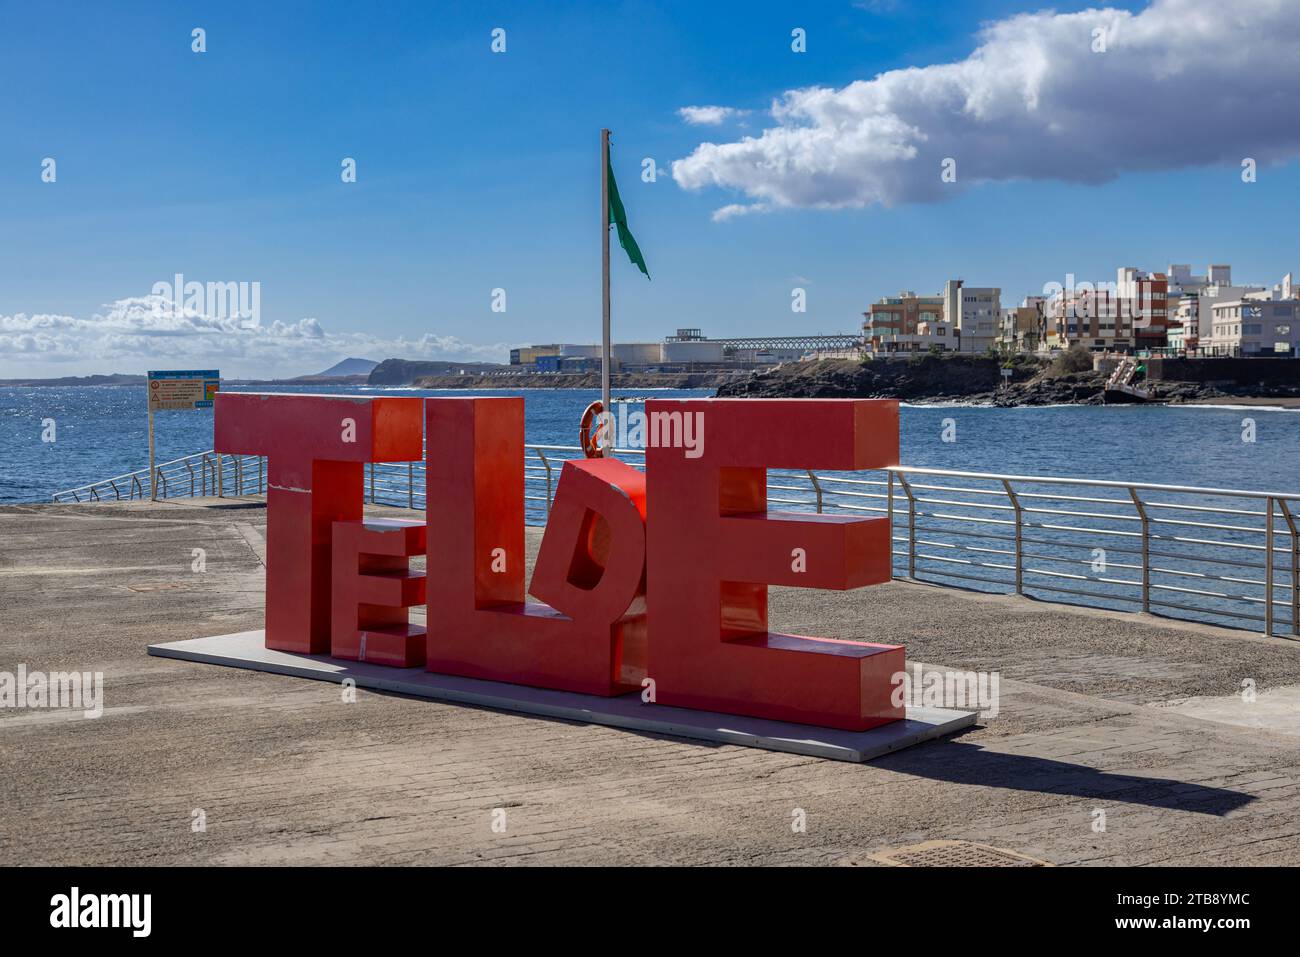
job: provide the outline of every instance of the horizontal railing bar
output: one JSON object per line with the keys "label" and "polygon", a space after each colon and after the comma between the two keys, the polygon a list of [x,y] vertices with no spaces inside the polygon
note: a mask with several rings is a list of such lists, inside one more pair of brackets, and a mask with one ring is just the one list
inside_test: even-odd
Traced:
{"label": "horizontal railing bar", "polygon": [[1038,499],[1052,501],[1073,501],[1091,504],[1108,504],[1121,505],[1132,509],[1133,505],[1131,498],[1117,498],[1069,495],[1062,493],[1038,493],[1016,490],[1017,497],[1024,499]]}
{"label": "horizontal railing bar", "polygon": [[1255,517],[1265,517],[1267,513],[1263,510],[1241,509],[1234,509],[1218,507],[1191,505],[1176,503],[1166,503],[1150,501],[1144,501],[1143,505],[1148,508],[1160,508],[1213,513],[1239,515]]}
{"label": "horizontal railing bar", "polygon": [[960,544],[939,542],[923,539],[917,539],[917,544],[933,547],[939,547],[985,554],[994,554],[1010,556],[1014,557],[1015,551],[1003,549],[997,549]]}
{"label": "horizontal railing bar", "polygon": [[943,499],[939,499],[921,496],[916,496],[914,500],[918,503],[936,505],[944,505],[968,508],[973,508],[1003,511],[1015,511],[1014,506],[989,503],[974,503]]}
{"label": "horizontal railing bar", "polygon": [[916,510],[915,514],[919,516],[952,521],[970,522],[986,524],[994,524],[1014,527],[1016,522],[1002,519],[988,519],[962,515],[949,515],[944,513],[928,512]]}
{"label": "horizontal railing bar", "polygon": [[[884,500],[890,498],[886,492],[865,492],[835,489],[824,489],[824,494],[828,496],[839,496],[855,498],[870,498]],[[818,481],[823,481],[820,477]]]}
{"label": "horizontal railing bar", "polygon": [[1122,595],[1096,592],[1084,589],[1076,589],[1040,583],[1036,583],[1031,586],[1036,590],[1088,596],[1110,601],[1121,601],[1135,603],[1141,603],[1141,597],[1131,597]]}
{"label": "horizontal railing bar", "polygon": [[1141,587],[1141,581],[1133,581],[1074,574],[1026,567],[1024,573],[1072,580],[1097,582],[1126,587]]}
{"label": "horizontal railing bar", "polygon": [[1124,515],[1076,511],[1065,509],[1054,509],[1030,507],[1023,507],[1024,513],[1064,515],[1073,517],[1096,518],[1106,520],[1140,522],[1141,518],[1136,515]]}
{"label": "horizontal railing bar", "polygon": [[1141,532],[1108,529],[1095,529],[1073,526],[1062,526],[1054,524],[1045,523],[1023,522],[1024,527],[1053,531],[1059,531],[1130,538],[1141,538]]}
{"label": "horizontal railing bar", "polygon": [[1245,543],[1237,543],[1222,541],[1190,538],[1179,536],[1166,536],[1153,534],[1149,536],[1152,541],[1172,541],[1185,543],[1252,551],[1266,551],[1266,545],[1256,545]]}
{"label": "horizontal railing bar", "polygon": [[1173,525],[1187,527],[1235,531],[1257,534],[1266,534],[1267,529],[1218,524],[1214,523],[1196,522],[1178,519],[1149,518],[1149,522],[1153,524]]}
{"label": "horizontal railing bar", "polygon": [[922,559],[940,562],[965,565],[973,567],[992,568],[996,568],[1014,571],[1014,565],[1009,565],[997,563],[958,559],[941,556],[929,555],[918,551],[916,556],[918,560]]}
{"label": "horizontal railing bar", "polygon": [[1153,483],[1042,476],[1033,476],[997,473],[983,473],[922,467],[899,466],[886,467],[888,471],[905,475],[919,474],[1018,482],[1033,484],[1065,484],[1104,488],[1152,490],[1216,496],[1286,499],[1300,501],[1300,492],[1284,492],[1215,488],[1204,488]]}
{"label": "horizontal railing bar", "polygon": [[995,533],[954,529],[939,528],[929,525],[916,524],[917,530],[936,532],[941,534],[984,539],[1015,542],[1015,535],[1000,535]]}
{"label": "horizontal railing bar", "polygon": [[978,489],[945,485],[934,485],[918,483],[911,483],[911,488],[915,490],[930,491],[953,492],[994,496],[1006,499],[1006,492],[1004,488],[990,489]]}
{"label": "horizontal railing bar", "polygon": [[862,485],[869,485],[883,487],[888,487],[889,482],[881,480],[875,480],[855,479],[843,477],[835,474],[827,474],[823,475],[819,473],[818,477],[820,481],[831,483]]}

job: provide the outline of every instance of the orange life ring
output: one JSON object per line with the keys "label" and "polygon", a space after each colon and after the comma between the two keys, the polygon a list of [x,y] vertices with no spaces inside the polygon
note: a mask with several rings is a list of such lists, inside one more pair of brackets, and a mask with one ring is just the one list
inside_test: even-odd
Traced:
{"label": "orange life ring", "polygon": [[602,402],[598,400],[592,402],[586,409],[582,415],[579,433],[579,444],[586,458],[597,458],[604,457],[606,448],[598,444],[596,440],[600,433],[599,426],[593,434],[592,424],[604,411]]}

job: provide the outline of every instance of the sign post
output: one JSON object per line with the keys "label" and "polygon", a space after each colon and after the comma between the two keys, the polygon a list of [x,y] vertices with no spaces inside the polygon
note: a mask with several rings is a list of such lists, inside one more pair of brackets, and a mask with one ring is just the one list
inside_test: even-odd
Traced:
{"label": "sign post", "polygon": [[219,388],[220,374],[218,370],[169,370],[165,371],[149,371],[147,385],[150,498],[157,501],[157,477],[155,453],[154,414],[156,410],[187,410],[213,407],[215,395]]}

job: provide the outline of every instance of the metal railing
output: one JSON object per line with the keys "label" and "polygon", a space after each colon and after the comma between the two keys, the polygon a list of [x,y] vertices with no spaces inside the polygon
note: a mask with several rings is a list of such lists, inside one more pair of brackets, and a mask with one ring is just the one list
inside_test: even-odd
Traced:
{"label": "metal railing", "polygon": [[[816,473],[810,470],[768,470],[768,503],[773,507],[886,517],[890,522],[894,577],[1122,610],[1134,610],[1277,635],[1300,637],[1300,493],[1253,491],[898,466],[887,469],[854,473]],[[210,451],[159,465],[156,478],[160,498],[196,495],[256,495],[265,493],[266,461],[260,457],[220,455]],[[577,446],[526,444],[525,509],[528,522],[545,523],[564,459],[581,456]],[[365,470],[365,496],[369,503],[424,509],[424,461],[369,464]],[[55,502],[147,498],[151,489],[147,469],[54,495]],[[618,450],[615,456],[638,467],[644,466],[644,450]]]}
{"label": "metal railing", "polygon": [[215,497],[261,495],[265,493],[266,468],[265,457],[222,454],[210,450],[158,464],[151,478],[148,468],[52,494],[53,502],[88,502],[187,497]]}

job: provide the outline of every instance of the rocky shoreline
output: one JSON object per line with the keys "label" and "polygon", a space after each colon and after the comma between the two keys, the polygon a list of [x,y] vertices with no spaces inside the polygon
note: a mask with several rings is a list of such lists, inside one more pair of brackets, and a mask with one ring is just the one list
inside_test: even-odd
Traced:
{"label": "rocky shoreline", "polygon": [[[1089,368],[1078,370],[1079,359],[1047,363],[1021,356],[1005,367],[1000,360],[982,356],[937,356],[928,354],[904,360],[824,360],[790,364],[757,372],[718,386],[719,397],[894,398],[914,404],[957,402],[1005,407],[1060,405],[1102,405],[1106,376]],[[1256,401],[1261,404],[1293,405],[1300,402],[1300,384],[1237,386],[1233,384],[1162,380],[1154,383],[1157,402],[1173,404]],[[1002,368],[1010,368],[1011,376],[1004,380]]]}
{"label": "rocky shoreline", "polygon": [[[423,389],[518,389],[535,388],[558,389],[601,389],[601,375],[597,372],[580,374],[558,373],[522,373],[500,374],[428,375],[415,378],[409,385]],[[617,389],[716,389],[744,377],[745,373],[723,371],[691,373],[616,373],[611,375],[611,387]]]}

